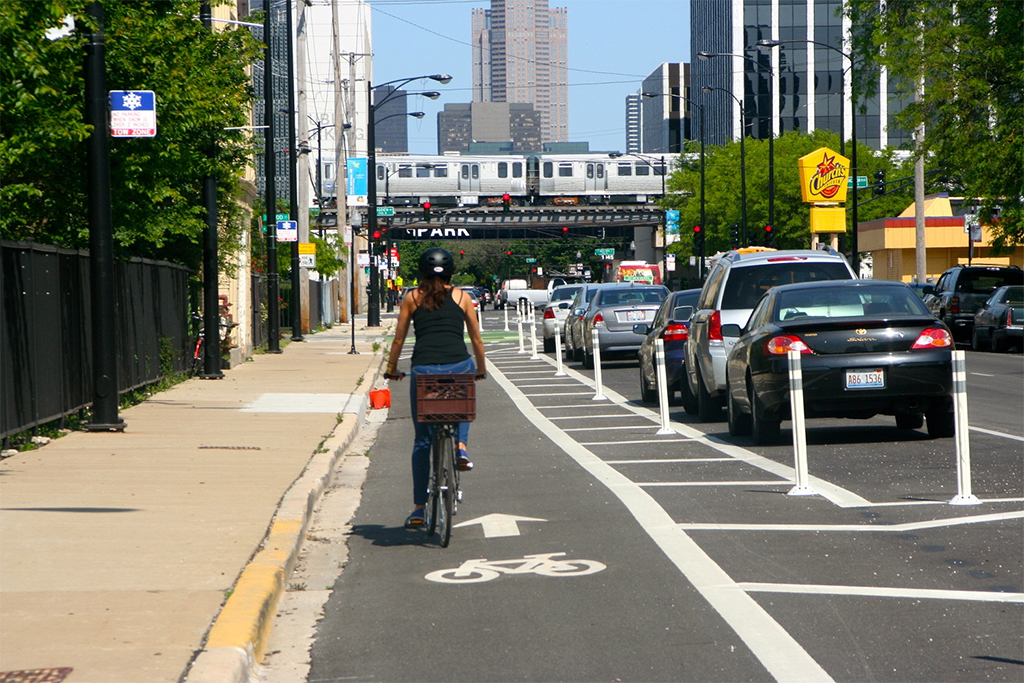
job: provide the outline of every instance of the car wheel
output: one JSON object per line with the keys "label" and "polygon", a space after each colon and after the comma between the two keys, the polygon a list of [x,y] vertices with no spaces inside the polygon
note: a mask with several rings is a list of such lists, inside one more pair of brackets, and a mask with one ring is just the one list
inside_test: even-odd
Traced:
{"label": "car wheel", "polygon": [[696,415],[698,412],[697,398],[693,394],[689,386],[688,380],[684,372],[684,376],[679,380],[679,391],[683,408],[688,415]]}
{"label": "car wheel", "polygon": [[974,351],[982,351],[986,350],[987,346],[982,340],[979,334],[978,328],[976,326],[972,332],[971,342],[971,346]]}
{"label": "car wheel", "polygon": [[925,412],[928,436],[932,438],[946,438],[955,436],[955,417],[951,407],[943,405]]}
{"label": "car wheel", "polygon": [[648,388],[644,379],[642,367],[641,366],[640,377],[640,382],[641,402],[649,404],[656,403],[658,402],[657,391]]}
{"label": "car wheel", "polygon": [[698,409],[697,414],[700,421],[705,422],[717,421],[721,419],[721,407],[718,401],[711,397],[705,385],[699,367],[696,371],[697,387],[697,399]]}
{"label": "car wheel", "polygon": [[550,338],[545,338],[543,341],[543,348],[545,353],[553,353],[555,350],[555,341],[554,336]]}
{"label": "car wheel", "polygon": [[921,428],[924,423],[924,417],[922,414],[904,413],[897,413],[895,416],[897,427],[902,430],[913,430]]}
{"label": "car wheel", "polygon": [[756,394],[751,390],[749,395],[750,399],[752,430],[755,443],[759,445],[771,445],[779,442],[781,431],[781,420],[765,414],[765,410]]}
{"label": "car wheel", "polygon": [[733,396],[730,387],[727,391],[728,428],[730,436],[746,436],[750,434],[752,427],[750,415],[742,413]]}
{"label": "car wheel", "polygon": [[582,351],[582,364],[585,369],[594,369],[594,357],[589,353],[585,347]]}

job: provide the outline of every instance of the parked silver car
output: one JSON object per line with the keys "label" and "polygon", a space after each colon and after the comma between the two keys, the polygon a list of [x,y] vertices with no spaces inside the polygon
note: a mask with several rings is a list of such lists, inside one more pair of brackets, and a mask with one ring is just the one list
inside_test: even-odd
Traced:
{"label": "parked silver car", "polygon": [[578,291],[570,304],[563,331],[565,346],[564,352],[568,360],[583,361],[583,335],[581,322],[589,305],[597,291],[603,288],[614,287],[620,283],[587,283]]}
{"label": "parked silver car", "polygon": [[634,283],[616,283],[596,292],[580,323],[584,368],[594,368],[593,343],[593,330],[598,329],[598,343],[603,360],[608,354],[635,358],[643,340],[632,331],[637,323],[651,324],[662,302],[670,291],[662,285],[642,285]]}

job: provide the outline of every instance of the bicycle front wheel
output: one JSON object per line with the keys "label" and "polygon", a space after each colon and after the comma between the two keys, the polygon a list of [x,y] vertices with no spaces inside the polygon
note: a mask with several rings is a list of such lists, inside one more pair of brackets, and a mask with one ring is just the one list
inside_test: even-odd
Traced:
{"label": "bicycle front wheel", "polygon": [[439,440],[439,449],[437,467],[437,486],[439,497],[437,514],[438,520],[438,532],[440,536],[440,546],[445,547],[449,546],[457,485],[454,461],[454,446],[455,438],[453,434],[449,433]]}
{"label": "bicycle front wheel", "polygon": [[435,433],[433,440],[431,452],[431,470],[428,488],[428,496],[425,510],[427,535],[431,535],[435,532],[438,523],[439,493],[439,454],[440,450],[439,441],[439,435]]}

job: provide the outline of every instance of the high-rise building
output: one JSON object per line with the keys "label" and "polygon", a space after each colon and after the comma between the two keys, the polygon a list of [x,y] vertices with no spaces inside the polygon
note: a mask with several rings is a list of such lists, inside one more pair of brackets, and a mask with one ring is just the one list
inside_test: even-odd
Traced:
{"label": "high-rise building", "polygon": [[473,102],[531,103],[541,116],[541,142],[568,142],[568,68],[567,13],[566,8],[550,8],[547,0],[491,0],[490,9],[472,9],[473,71]]}
{"label": "high-rise building", "polygon": [[681,153],[683,141],[691,138],[689,108],[686,101],[689,83],[689,64],[662,63],[642,83],[640,109],[640,152],[655,154]]}
{"label": "high-rise building", "polygon": [[519,103],[475,102],[471,103],[448,103],[438,115],[438,153],[453,152],[471,152],[471,145],[489,143],[489,148],[509,153],[539,151],[542,145],[540,137],[540,115],[531,105]]}
{"label": "high-rise building", "polygon": [[626,96],[626,129],[625,153],[636,153],[640,152],[641,128],[641,119],[642,95],[639,93],[634,93]]}
{"label": "high-rise building", "polygon": [[[720,144],[737,137],[744,128],[751,137],[766,138],[770,129],[777,135],[787,131],[824,129],[841,132],[843,139],[851,139],[854,124],[859,142],[877,149],[887,146],[906,147],[911,141],[910,133],[891,124],[890,114],[905,106],[905,100],[892,92],[885,71],[877,73],[877,95],[858,97],[856,117],[850,95],[851,84],[850,61],[826,44],[848,54],[852,27],[841,11],[842,0],[691,0],[692,99],[703,105],[694,109],[695,125],[699,125],[699,116],[706,114],[705,133],[708,144]],[[758,49],[758,41],[765,39],[783,41],[783,45],[770,49]],[[733,55],[700,60],[701,52]],[[739,107],[733,96],[743,101],[744,121],[741,125]],[[728,91],[702,92],[703,85]]]}
{"label": "high-rise building", "polygon": [[387,153],[408,153],[408,126],[407,93],[401,90],[397,90],[391,85],[374,89],[375,125],[375,146],[378,152]]}

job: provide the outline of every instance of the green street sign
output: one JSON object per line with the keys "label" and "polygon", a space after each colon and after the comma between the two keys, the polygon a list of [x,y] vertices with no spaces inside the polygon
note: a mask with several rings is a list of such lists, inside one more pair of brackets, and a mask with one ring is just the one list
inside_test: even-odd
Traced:
{"label": "green street sign", "polygon": [[[290,220],[288,213],[277,213],[276,216],[275,221],[283,221]],[[263,214],[262,218],[265,223],[267,220],[267,214]]]}
{"label": "green street sign", "polygon": [[533,263],[537,262],[537,258],[527,257],[525,260],[526,263]]}
{"label": "green street sign", "polygon": [[615,251],[614,248],[595,248],[594,253],[598,256],[614,256]]}
{"label": "green street sign", "polygon": [[[863,189],[868,187],[868,176],[857,176],[857,189]],[[848,177],[848,189],[853,189],[853,179]]]}
{"label": "green street sign", "polygon": [[395,215],[395,211],[394,207],[390,206],[377,206],[376,209],[376,217],[392,217]]}

